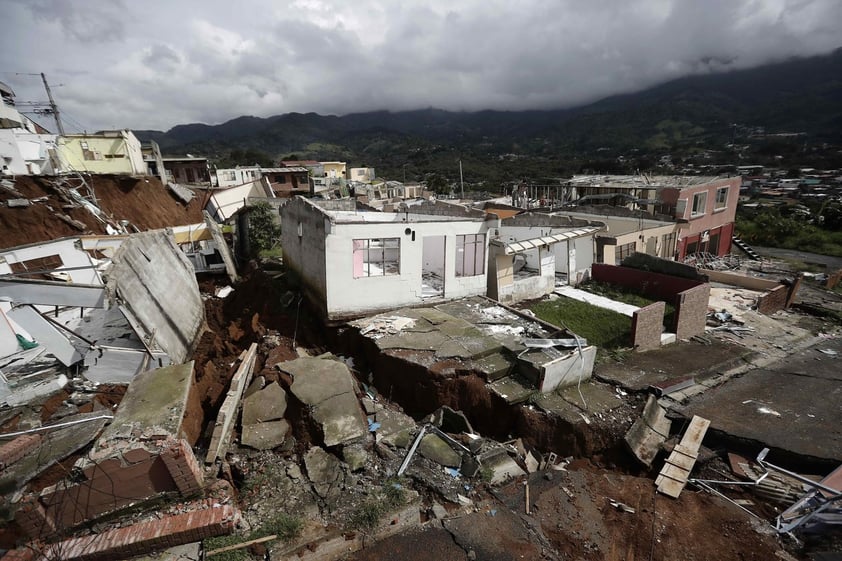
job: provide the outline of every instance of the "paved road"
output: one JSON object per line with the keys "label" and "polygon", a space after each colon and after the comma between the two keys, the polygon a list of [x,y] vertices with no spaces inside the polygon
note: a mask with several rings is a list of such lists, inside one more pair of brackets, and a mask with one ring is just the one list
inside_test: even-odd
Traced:
{"label": "paved road", "polygon": [[842,268],[842,258],[811,253],[787,249],[752,246],[760,255],[769,257],[780,258],[798,259],[808,263],[813,263],[823,265],[835,270]]}

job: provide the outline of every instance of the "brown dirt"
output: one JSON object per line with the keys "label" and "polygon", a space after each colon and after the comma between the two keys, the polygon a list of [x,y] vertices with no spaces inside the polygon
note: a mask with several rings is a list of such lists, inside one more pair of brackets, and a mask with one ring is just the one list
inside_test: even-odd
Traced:
{"label": "brown dirt", "polygon": [[[106,235],[105,227],[90,212],[76,205],[71,206],[50,183],[51,177],[21,176],[15,179],[15,187],[25,198],[32,199],[47,197],[45,201],[37,202],[26,208],[9,208],[4,204],[0,204],[0,231],[4,232],[0,245],[4,248],[84,234]],[[198,196],[186,206],[175,198],[156,177],[135,178],[126,176],[96,175],[88,178],[93,185],[100,208],[115,221],[127,220],[140,230],[146,230],[202,222],[202,202]],[[62,213],[85,224],[86,228],[83,232],[56,217]],[[7,191],[0,189],[0,203],[16,197]]]}
{"label": "brown dirt", "polygon": [[[542,492],[535,503],[535,516],[540,522],[544,534],[565,559],[620,561],[647,559],[662,561],[681,559],[688,561],[720,561],[725,559],[764,560],[774,559],[781,548],[774,537],[757,533],[752,527],[749,517],[734,506],[709,495],[695,492],[688,488],[675,500],[655,493],[653,480],[594,469],[584,469],[563,474],[558,473],[547,490]],[[628,513],[611,506],[609,499],[621,502],[635,509],[636,513]],[[565,492],[564,487],[573,494],[572,498]]]}
{"label": "brown dirt", "polygon": [[[213,422],[234,371],[232,365],[241,352],[247,349],[252,342],[258,342],[259,350],[255,371],[266,376],[268,381],[280,380],[277,371],[272,368],[277,363],[297,357],[295,346],[309,346],[308,342],[321,340],[315,319],[303,302],[299,310],[294,304],[285,310],[279,301],[286,290],[282,280],[274,280],[251,263],[239,283],[234,286],[234,292],[224,300],[210,298],[205,301],[207,329],[201,338],[194,355],[196,381],[192,389],[191,402],[184,422],[190,434],[202,434],[201,427]],[[200,280],[201,291],[211,294],[218,285],[225,284],[225,279],[218,277],[207,277]],[[277,336],[278,346],[264,343],[264,336],[271,333]]]}

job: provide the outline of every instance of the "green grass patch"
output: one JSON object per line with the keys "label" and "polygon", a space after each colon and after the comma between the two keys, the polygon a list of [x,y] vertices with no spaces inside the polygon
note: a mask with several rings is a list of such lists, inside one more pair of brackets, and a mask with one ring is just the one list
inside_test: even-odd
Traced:
{"label": "green grass patch", "polygon": [[357,531],[369,532],[376,528],[383,516],[392,510],[404,504],[406,500],[405,491],[402,483],[398,480],[393,479],[386,482],[379,492],[358,506],[350,515],[348,519],[348,527]]}
{"label": "green grass patch", "polygon": [[[619,302],[643,308],[657,301],[611,284],[590,281],[578,287],[593,293]],[[671,330],[674,324],[675,308],[672,304],[665,302],[664,321],[665,330]]]}
{"label": "green grass patch", "polygon": [[558,299],[543,301],[533,304],[530,308],[539,318],[559,326],[566,327],[576,334],[587,339],[589,344],[604,348],[616,348],[628,346],[631,332],[631,318],[618,313],[565,297],[559,297]]}

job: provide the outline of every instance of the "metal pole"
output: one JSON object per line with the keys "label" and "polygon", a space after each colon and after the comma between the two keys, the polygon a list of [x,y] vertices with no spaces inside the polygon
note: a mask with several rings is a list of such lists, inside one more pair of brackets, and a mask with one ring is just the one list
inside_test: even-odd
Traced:
{"label": "metal pole", "polygon": [[464,199],[464,185],[463,180],[462,163],[460,158],[459,163],[460,178],[461,194],[461,198]]}
{"label": "metal pole", "polygon": [[43,81],[53,114],[55,119],[59,134],[64,137],[65,131],[62,124],[58,107],[53,98],[51,92],[51,90],[48,84],[44,73],[41,73],[42,81]]}

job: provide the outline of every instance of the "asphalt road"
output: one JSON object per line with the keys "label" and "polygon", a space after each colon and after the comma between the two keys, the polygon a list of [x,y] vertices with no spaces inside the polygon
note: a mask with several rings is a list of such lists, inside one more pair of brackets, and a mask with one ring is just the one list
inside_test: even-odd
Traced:
{"label": "asphalt road", "polygon": [[779,248],[772,248],[753,246],[751,247],[762,256],[777,258],[799,259],[806,263],[824,265],[833,270],[842,268],[842,258],[811,253],[794,250]]}

